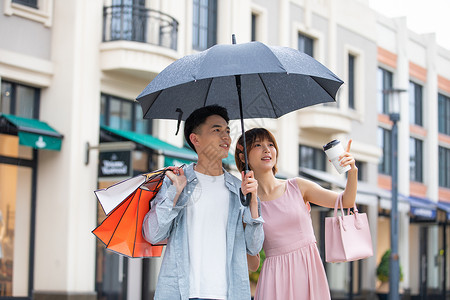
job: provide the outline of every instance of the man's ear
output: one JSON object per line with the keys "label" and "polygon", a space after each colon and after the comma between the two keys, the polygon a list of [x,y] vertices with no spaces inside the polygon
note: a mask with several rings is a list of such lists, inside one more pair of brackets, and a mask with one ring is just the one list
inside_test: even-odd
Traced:
{"label": "man's ear", "polygon": [[189,136],[189,138],[191,142],[194,146],[197,146],[199,144],[199,140],[197,135],[195,133],[191,133]]}

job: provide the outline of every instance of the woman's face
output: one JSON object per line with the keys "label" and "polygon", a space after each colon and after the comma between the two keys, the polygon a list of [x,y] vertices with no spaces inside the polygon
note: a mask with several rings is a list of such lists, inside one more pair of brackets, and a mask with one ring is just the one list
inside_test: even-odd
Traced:
{"label": "woman's face", "polygon": [[272,168],[276,165],[277,161],[277,154],[276,149],[273,142],[267,139],[262,140],[258,139],[254,143],[252,148],[249,153],[249,157],[248,157],[250,168],[256,172],[261,172],[272,171]]}

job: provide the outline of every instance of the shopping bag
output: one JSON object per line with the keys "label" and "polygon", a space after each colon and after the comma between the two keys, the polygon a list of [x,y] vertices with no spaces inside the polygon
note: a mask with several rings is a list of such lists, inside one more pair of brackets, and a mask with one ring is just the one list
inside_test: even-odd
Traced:
{"label": "shopping bag", "polygon": [[[349,208],[346,216],[342,206],[342,193],[337,197],[334,209],[334,216],[325,218],[325,256],[327,262],[345,262],[358,260],[373,256],[372,240],[366,213],[359,213],[355,203],[354,207],[354,211],[351,215]],[[338,205],[340,205],[341,215],[337,216]]]}
{"label": "shopping bag", "polygon": [[150,204],[160,189],[167,169],[162,169],[150,173],[142,174],[118,183],[107,188],[95,191],[95,193],[104,211],[107,216],[103,222],[91,232],[100,240],[104,243],[107,249],[128,257],[150,257],[161,256],[163,244],[153,245],[147,242],[142,235],[142,228],[143,220],[146,214],[150,209]]}

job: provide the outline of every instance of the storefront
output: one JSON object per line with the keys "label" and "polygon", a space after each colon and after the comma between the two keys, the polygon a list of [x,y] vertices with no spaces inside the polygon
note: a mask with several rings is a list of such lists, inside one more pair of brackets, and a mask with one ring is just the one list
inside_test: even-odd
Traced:
{"label": "storefront", "polygon": [[60,151],[63,136],[47,124],[36,119],[25,118],[7,114],[0,114],[0,297],[12,297],[16,299],[31,299],[33,290],[35,252],[36,204],[36,192],[38,185],[38,180],[37,176],[39,151]]}
{"label": "storefront", "polygon": [[437,207],[436,203],[428,199],[409,196],[408,200],[410,204],[410,250],[409,254],[410,260],[410,271],[409,271],[411,291],[411,295],[424,299],[432,295],[436,295],[438,290],[437,270],[438,264],[437,258],[438,248],[438,238]]}
{"label": "storefront", "polygon": [[450,288],[448,272],[449,268],[449,253],[448,244],[450,231],[448,227],[449,227],[450,223],[450,202],[441,202],[441,201],[437,203],[438,209],[438,214],[439,236],[439,253],[438,260],[440,268],[439,269],[439,283],[441,288],[440,292],[442,299],[446,299],[448,292]]}

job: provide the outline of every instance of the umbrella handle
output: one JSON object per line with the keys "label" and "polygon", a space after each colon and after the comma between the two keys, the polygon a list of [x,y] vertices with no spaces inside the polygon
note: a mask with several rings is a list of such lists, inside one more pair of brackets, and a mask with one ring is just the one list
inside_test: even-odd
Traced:
{"label": "umbrella handle", "polygon": [[243,194],[241,189],[239,189],[240,191],[240,200],[242,205],[244,206],[248,206],[250,204],[251,198],[252,197],[251,193],[249,193],[246,195]]}

